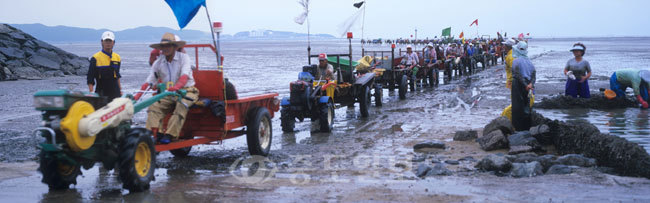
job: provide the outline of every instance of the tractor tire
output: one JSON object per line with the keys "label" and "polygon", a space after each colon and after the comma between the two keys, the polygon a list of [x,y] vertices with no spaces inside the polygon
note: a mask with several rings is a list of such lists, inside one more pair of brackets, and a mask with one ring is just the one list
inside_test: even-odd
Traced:
{"label": "tractor tire", "polygon": [[248,116],[247,133],[247,142],[249,153],[252,155],[268,156],[271,147],[272,137],[272,125],[271,118],[270,114],[266,108],[261,107],[256,109],[251,110]]}
{"label": "tractor tire", "polygon": [[80,167],[79,165],[75,166],[72,166],[63,162],[56,160],[53,153],[41,151],[39,155],[40,165],[38,169],[43,175],[42,180],[43,183],[47,184],[50,190],[59,190],[68,189],[70,184],[77,184],[76,177],[81,174]]}
{"label": "tractor tire", "polygon": [[151,180],[154,180],[154,174],[156,159],[156,153],[153,141],[151,135],[151,131],[143,128],[134,128],[129,131],[126,137],[124,137],[120,145],[119,164],[119,178],[123,184],[123,188],[128,190],[131,192],[140,192],[149,189]]}
{"label": "tractor tire", "polygon": [[374,88],[375,106],[382,106],[383,90],[382,86],[380,84],[376,84]]}
{"label": "tractor tire", "polygon": [[333,124],[335,115],[334,107],[332,102],[329,102],[325,104],[321,104],[319,108],[319,128],[321,132],[331,132],[333,128]]}
{"label": "tractor tire", "polygon": [[409,78],[409,81],[410,91],[413,92],[415,91],[416,79],[415,77],[411,75]]}
{"label": "tractor tire", "polygon": [[283,133],[284,132],[293,132],[295,127],[296,120],[295,119],[291,114],[290,110],[286,107],[282,107],[281,112],[280,110],[281,115],[280,117],[281,121],[281,125]]}
{"label": "tractor tire", "polygon": [[406,99],[406,93],[407,89],[408,77],[406,75],[402,75],[399,85],[399,98],[402,100]]}
{"label": "tractor tire", "polygon": [[360,113],[363,118],[368,117],[369,115],[370,97],[371,99],[370,89],[368,86],[364,86],[361,94],[359,97],[360,109]]}
{"label": "tractor tire", "polygon": [[390,78],[388,80],[388,89],[391,93],[392,92],[395,90],[395,85],[396,77],[394,72],[392,71],[388,74],[390,74]]}
{"label": "tractor tire", "polygon": [[236,90],[233,84],[226,78],[225,81],[226,96],[226,100],[234,100],[238,99],[237,91]]}
{"label": "tractor tire", "polygon": [[178,149],[170,150],[170,151],[174,156],[179,158],[186,157],[187,157],[190,152],[192,148],[191,146],[187,147]]}

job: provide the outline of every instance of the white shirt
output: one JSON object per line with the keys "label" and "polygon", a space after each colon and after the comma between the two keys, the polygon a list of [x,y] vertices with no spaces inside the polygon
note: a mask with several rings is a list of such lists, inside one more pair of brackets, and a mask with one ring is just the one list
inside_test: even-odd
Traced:
{"label": "white shirt", "polygon": [[[150,73],[146,81],[148,83],[157,84],[159,78],[164,84],[170,81],[176,83],[181,75],[188,75],[188,80],[184,87],[189,87],[195,85],[191,68],[191,62],[189,57],[187,54],[180,52],[176,52],[174,57],[171,62],[167,61],[165,56],[161,55],[152,65]],[[159,76],[156,79],[156,73]]]}
{"label": "white shirt", "polygon": [[417,54],[415,52],[411,52],[411,54],[405,53],[403,57],[405,57],[406,61],[406,65],[411,65],[419,63],[419,59]]}

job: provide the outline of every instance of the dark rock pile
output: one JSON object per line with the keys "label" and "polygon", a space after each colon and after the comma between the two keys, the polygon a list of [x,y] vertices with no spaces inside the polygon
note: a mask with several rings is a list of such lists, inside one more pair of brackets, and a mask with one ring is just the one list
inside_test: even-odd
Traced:
{"label": "dark rock pile", "polygon": [[544,155],[540,156],[534,153],[522,153],[524,154],[512,155],[506,155],[490,154],[477,163],[475,167],[480,170],[492,172],[503,175],[509,175],[513,177],[530,177],[548,174],[569,174],[582,167],[592,167],[596,166],[596,160],[592,158],[588,158],[584,156],[576,154],[569,154],[559,157],[552,155]]}
{"label": "dark rock pile", "polygon": [[586,99],[578,98],[574,98],[570,96],[560,95],[548,98],[543,98],[541,102],[535,104],[533,108],[552,109],[565,109],[580,108],[603,109],[628,108],[629,107],[638,107],[639,104],[632,98],[617,98],[610,100],[604,97],[604,95],[600,93],[595,93],[597,94],[592,94],[590,98]]}
{"label": "dark rock pile", "polygon": [[89,60],[62,50],[38,39],[11,26],[6,24],[0,24],[0,81],[5,80],[28,79],[39,79],[47,77],[70,75],[86,75],[89,64]]}

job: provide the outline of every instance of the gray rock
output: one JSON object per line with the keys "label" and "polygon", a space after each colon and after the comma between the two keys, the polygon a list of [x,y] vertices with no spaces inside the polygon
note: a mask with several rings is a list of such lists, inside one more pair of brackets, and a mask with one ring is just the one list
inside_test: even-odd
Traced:
{"label": "gray rock", "polygon": [[9,68],[14,74],[16,76],[21,79],[38,79],[42,78],[42,73],[35,69],[31,67],[9,67]]}
{"label": "gray rock", "polygon": [[426,173],[433,168],[432,167],[426,164],[423,163],[419,165],[416,172],[416,176],[419,177],[423,177],[428,174]]}
{"label": "gray rock", "polygon": [[43,74],[42,75],[46,77],[61,77],[65,75],[62,71],[56,70],[50,70],[52,71],[47,71],[43,72]]}
{"label": "gray rock", "polygon": [[548,171],[551,166],[556,164],[556,161],[555,161],[557,157],[553,155],[545,155],[537,157],[536,161],[540,162],[541,165],[542,163],[543,169],[544,171]]}
{"label": "gray rock", "polygon": [[18,60],[9,60],[4,62],[7,67],[19,67],[26,66],[28,65],[23,62],[24,61]]}
{"label": "gray rock", "polygon": [[26,37],[21,33],[23,32],[11,32],[7,34],[9,35],[9,36],[15,40],[20,41],[18,42],[23,43],[27,40]]}
{"label": "gray rock", "polygon": [[477,139],[477,140],[480,145],[481,149],[485,150],[486,151],[490,151],[498,149],[503,149],[508,147],[508,140],[503,134],[500,130],[495,130],[483,136]]}
{"label": "gray rock", "polygon": [[80,67],[80,68],[76,70],[76,75],[86,75],[88,72],[88,68],[90,67],[86,66],[84,66]]}
{"label": "gray rock", "polygon": [[578,154],[568,154],[558,158],[556,161],[560,164],[572,166],[587,167],[591,167],[596,165],[596,160],[592,158],[588,158]]}
{"label": "gray rock", "polygon": [[505,157],[492,154],[490,154],[482,159],[475,167],[481,170],[486,171],[495,171],[506,172],[510,170],[512,166],[512,163]]}
{"label": "gray rock", "polygon": [[1,53],[8,57],[8,58],[21,59],[25,58],[25,54],[24,51],[23,51],[18,48],[12,48],[4,47],[0,47],[0,53]]}
{"label": "gray rock", "polygon": [[54,50],[57,48],[43,41],[39,40],[34,40],[34,41],[38,47],[44,48],[50,50]]}
{"label": "gray rock", "polygon": [[509,135],[513,133],[515,131],[513,126],[510,120],[506,117],[501,116],[493,120],[488,124],[484,127],[482,136],[483,135],[484,136],[498,129],[505,135]]}
{"label": "gray rock", "polygon": [[417,144],[413,146],[414,150],[418,150],[426,148],[443,149],[445,148],[445,144],[443,142],[437,141],[428,141],[430,142],[425,142]]}
{"label": "gray rock", "polygon": [[478,161],[471,156],[467,156],[465,157],[464,157],[458,160],[461,161],[466,161],[473,162]]}
{"label": "gray rock", "polygon": [[37,50],[36,54],[46,58],[59,64],[60,64],[64,61],[55,52],[44,49],[43,50],[42,48]]}
{"label": "gray rock", "polygon": [[453,174],[452,171],[451,171],[444,166],[444,164],[438,163],[440,164],[435,164],[426,174],[426,176],[434,176],[447,175],[451,175]]}
{"label": "gray rock", "polygon": [[454,165],[458,165],[459,163],[459,161],[455,160],[445,160],[446,165],[447,164]]}
{"label": "gray rock", "polygon": [[61,64],[61,71],[66,75],[71,75],[76,73],[75,67],[74,67],[71,65],[67,64],[63,64],[62,66]]}
{"label": "gray rock", "polygon": [[45,68],[51,70],[59,70],[60,68],[60,64],[56,62],[42,56],[37,55],[30,57],[28,61],[32,64],[32,65]]}
{"label": "gray rock", "polygon": [[36,42],[35,44],[33,41],[29,40],[27,41],[22,45],[25,47],[33,49],[37,48]]}
{"label": "gray rock", "polygon": [[14,80],[18,79],[17,76],[14,75],[9,68],[5,67],[1,68],[3,69],[4,76],[3,80]]}
{"label": "gray rock", "polygon": [[541,175],[543,174],[543,168],[542,166],[539,162],[535,161],[534,162],[526,163],[513,163],[512,165],[512,169],[510,173],[511,176],[516,177],[531,177]]}
{"label": "gray rock", "polygon": [[4,55],[5,54],[0,53],[0,63],[3,63],[8,60],[7,59]]}
{"label": "gray rock", "polygon": [[549,168],[546,173],[547,174],[569,174],[575,172],[573,171],[579,167],[574,166],[570,166],[558,164],[559,165],[554,165]]}
{"label": "gray rock", "polygon": [[478,135],[477,131],[471,130],[467,131],[457,131],[454,136],[453,139],[455,141],[465,141],[477,139]]}
{"label": "gray rock", "polygon": [[508,136],[508,142],[511,148],[514,146],[529,146],[534,150],[541,149],[541,145],[539,143],[536,138],[535,139],[529,131],[521,131]]}
{"label": "gray rock", "polygon": [[4,34],[9,33],[13,31],[13,29],[6,24],[0,24],[0,33]]}
{"label": "gray rock", "polygon": [[543,124],[541,125],[531,127],[529,131],[534,137],[540,135],[544,135],[550,133],[550,129],[548,125]]}
{"label": "gray rock", "polygon": [[508,154],[511,155],[524,153],[533,151],[533,148],[531,146],[519,145],[517,146],[511,146],[509,151]]}
{"label": "gray rock", "polygon": [[70,58],[65,58],[65,62],[69,63],[71,65],[77,69],[80,68],[84,68],[82,67],[88,68],[89,64],[89,60],[87,58],[77,57],[74,57]]}
{"label": "gray rock", "polygon": [[426,160],[427,156],[425,155],[416,155],[410,160],[413,162],[422,162]]}

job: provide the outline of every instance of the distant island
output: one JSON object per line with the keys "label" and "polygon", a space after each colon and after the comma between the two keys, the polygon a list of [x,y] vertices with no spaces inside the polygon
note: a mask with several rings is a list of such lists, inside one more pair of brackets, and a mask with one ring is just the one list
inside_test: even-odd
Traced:
{"label": "distant island", "polygon": [[[52,43],[87,42],[93,42],[97,41],[103,32],[108,31],[108,29],[97,29],[62,26],[48,26],[41,24],[9,24],[41,40]],[[165,27],[142,26],[135,28],[118,31],[114,31],[118,41],[127,42],[154,42],[159,40],[162,33],[168,32],[176,34],[186,41],[200,41],[211,40],[210,32],[195,30],[177,30]],[[254,30],[252,31],[245,31],[239,32],[233,35],[221,35],[221,39],[226,40],[262,40],[285,39],[302,39],[307,37],[307,33],[298,33],[282,31],[264,30]],[[334,36],[327,34],[310,34],[313,39],[322,39],[335,38]]]}

